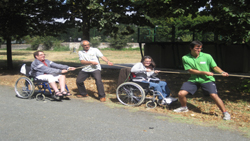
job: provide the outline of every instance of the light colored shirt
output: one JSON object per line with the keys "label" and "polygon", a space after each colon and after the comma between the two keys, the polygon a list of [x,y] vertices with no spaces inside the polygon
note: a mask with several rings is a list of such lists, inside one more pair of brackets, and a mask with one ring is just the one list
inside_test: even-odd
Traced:
{"label": "light colored shirt", "polygon": [[103,55],[100,51],[100,50],[96,48],[90,47],[90,48],[87,52],[83,50],[82,50],[78,52],[80,62],[82,60],[89,61],[93,61],[98,62],[98,65],[88,65],[84,67],[83,67],[82,71],[87,72],[92,72],[97,70],[101,70],[101,66],[99,60],[99,58],[103,56]]}
{"label": "light colored shirt", "polygon": [[149,72],[146,71],[146,67],[142,64],[144,63],[138,62],[140,63],[136,63],[131,69],[131,72],[136,74],[143,73],[147,75],[147,79],[142,77],[138,77],[131,79],[134,81],[139,81],[140,82],[141,81],[148,80],[148,78],[154,74],[154,68],[153,71]]}

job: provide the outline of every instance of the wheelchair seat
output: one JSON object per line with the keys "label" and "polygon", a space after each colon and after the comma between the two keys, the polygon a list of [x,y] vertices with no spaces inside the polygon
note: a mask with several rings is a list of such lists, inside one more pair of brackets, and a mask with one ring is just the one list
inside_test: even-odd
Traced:
{"label": "wheelchair seat", "polygon": [[[15,84],[15,91],[17,95],[17,97],[27,99],[27,98],[31,98],[35,96],[37,100],[45,100],[46,91],[48,90],[52,98],[56,100],[61,100],[61,97],[57,97],[53,94],[56,92],[52,92],[52,89],[51,89],[49,84],[48,81],[44,80],[37,79],[36,77],[29,74],[31,67],[26,65],[27,64],[23,64],[20,70],[21,73],[25,75],[25,77],[22,77],[17,80]],[[34,96],[35,88],[38,88],[38,90],[36,94]],[[67,85],[65,85],[66,90],[69,91]]]}

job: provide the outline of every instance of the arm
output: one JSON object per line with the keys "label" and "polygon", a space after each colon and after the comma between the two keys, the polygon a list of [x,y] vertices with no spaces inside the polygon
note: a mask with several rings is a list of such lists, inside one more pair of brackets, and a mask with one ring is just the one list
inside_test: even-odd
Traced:
{"label": "arm", "polygon": [[112,66],[114,64],[108,60],[105,56],[103,56],[100,58],[108,64],[108,65]]}
{"label": "arm", "polygon": [[86,65],[98,65],[100,63],[93,61],[80,60],[81,64]]}
{"label": "arm", "polygon": [[194,69],[190,69],[188,70],[190,74],[202,75],[213,76],[213,73],[211,72],[201,71]]}
{"label": "arm", "polygon": [[33,70],[37,71],[41,73],[53,74],[56,73],[63,73],[63,71],[59,69],[48,67],[46,66],[41,62],[37,60],[35,60],[32,64],[31,66]]}
{"label": "arm", "polygon": [[142,63],[138,63],[136,64],[131,68],[131,72],[137,73],[139,72],[143,73],[141,72],[149,72],[153,70],[149,69],[148,69],[144,67]]}
{"label": "arm", "polygon": [[213,68],[214,71],[218,73],[222,74],[222,76],[227,77],[230,75],[228,73],[223,71],[220,67],[217,66]]}

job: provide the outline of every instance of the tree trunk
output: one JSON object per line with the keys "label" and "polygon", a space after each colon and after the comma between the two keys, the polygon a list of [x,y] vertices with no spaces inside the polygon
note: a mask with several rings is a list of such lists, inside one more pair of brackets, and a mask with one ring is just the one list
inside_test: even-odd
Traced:
{"label": "tree trunk", "polygon": [[7,38],[7,67],[9,70],[13,69],[12,56],[11,42],[11,38]]}
{"label": "tree trunk", "polygon": [[83,33],[82,40],[86,40],[90,41],[90,32],[89,34],[90,28],[90,21],[88,17],[84,17],[82,20],[83,25],[82,23],[82,29]]}

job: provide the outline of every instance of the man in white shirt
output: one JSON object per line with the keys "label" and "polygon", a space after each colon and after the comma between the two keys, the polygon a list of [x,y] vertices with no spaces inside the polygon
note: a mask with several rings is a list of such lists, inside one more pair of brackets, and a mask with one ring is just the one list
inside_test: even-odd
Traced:
{"label": "man in white shirt", "polygon": [[103,84],[101,78],[101,66],[99,60],[100,57],[103,61],[107,62],[108,65],[113,65],[113,63],[108,60],[100,51],[99,49],[90,47],[90,45],[89,41],[85,40],[83,40],[82,42],[81,40],[81,45],[83,48],[83,50],[79,51],[79,57],[81,64],[86,65],[88,65],[82,69],[79,73],[77,77],[76,83],[79,91],[80,95],[77,95],[78,98],[87,97],[88,95],[86,89],[84,85],[84,81],[91,75],[93,76],[96,82],[98,93],[99,97],[101,102],[106,102],[105,95]]}

